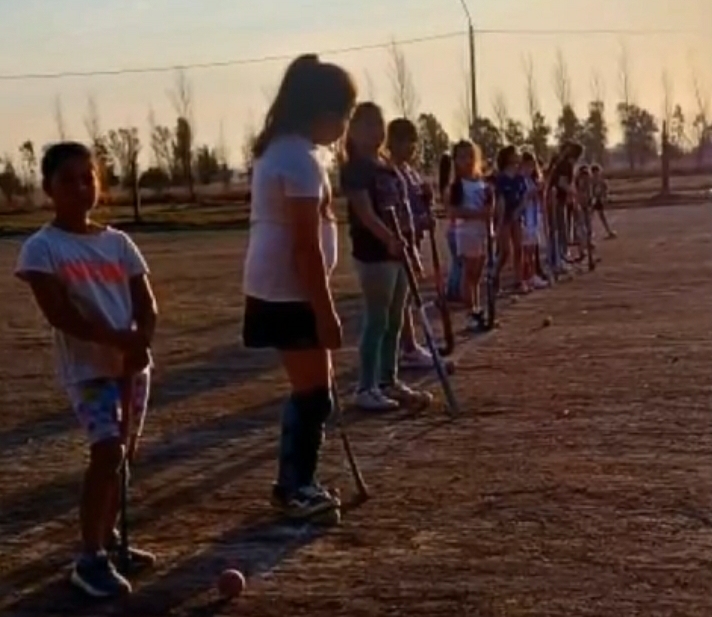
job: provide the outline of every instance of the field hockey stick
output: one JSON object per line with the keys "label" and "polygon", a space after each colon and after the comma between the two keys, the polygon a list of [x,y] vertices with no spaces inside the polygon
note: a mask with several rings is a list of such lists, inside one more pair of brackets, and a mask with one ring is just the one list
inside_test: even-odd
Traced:
{"label": "field hockey stick", "polygon": [[133,379],[130,375],[122,379],[121,396],[121,423],[120,428],[122,443],[126,446],[120,473],[120,527],[119,531],[120,539],[118,550],[119,555],[119,569],[124,573],[128,573],[131,568],[128,511],[128,490],[130,475],[130,464],[133,412]]}
{"label": "field hockey stick", "polygon": [[[435,234],[435,223],[433,222],[427,233],[430,247],[438,300],[438,307],[440,311],[445,341],[445,345],[439,349],[440,354],[443,358],[451,355],[454,350],[455,344],[454,334],[451,317],[447,300],[447,296],[441,268],[441,264]],[[428,211],[431,215],[431,209],[428,204]]]}
{"label": "field hockey stick", "polygon": [[592,220],[590,204],[589,204],[584,207],[584,225],[585,229],[588,263],[588,271],[594,271],[596,266],[594,257],[592,237]]}
{"label": "field hockey stick", "polygon": [[332,397],[337,426],[345,453],[359,497],[363,502],[370,497],[368,489],[351,447],[351,443],[345,428],[343,414],[335,374],[332,366],[330,370],[331,385]]}
{"label": "field hockey stick", "polygon": [[[402,264],[405,270],[409,287],[424,334],[428,348],[434,361],[436,372],[446,399],[448,410],[451,415],[459,414],[459,406],[453,392],[447,372],[436,344],[432,327],[428,319],[414,272],[411,260],[405,249],[401,256]],[[406,244],[394,207],[387,208],[387,214],[391,227],[405,247]]]}
{"label": "field hockey stick", "polygon": [[[495,212],[493,211],[486,221],[486,263],[485,286],[487,309],[487,321],[486,326],[488,330],[493,330],[496,325],[496,308],[498,287],[497,276],[497,266],[495,240],[494,221]],[[495,200],[494,194],[488,198]]]}

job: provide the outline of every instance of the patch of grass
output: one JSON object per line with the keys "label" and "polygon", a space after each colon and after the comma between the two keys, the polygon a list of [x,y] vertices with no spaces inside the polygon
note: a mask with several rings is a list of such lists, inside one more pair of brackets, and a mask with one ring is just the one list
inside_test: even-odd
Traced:
{"label": "patch of grass", "polygon": [[[125,206],[97,206],[93,215],[96,220],[123,229],[150,231],[209,230],[232,229],[246,229],[249,224],[249,209],[243,205],[238,206],[233,204],[217,205],[182,204],[176,205],[159,204],[144,206],[141,211],[141,223],[135,223],[132,208]],[[52,219],[52,209],[34,209],[4,212],[0,216],[0,236],[28,235]]]}

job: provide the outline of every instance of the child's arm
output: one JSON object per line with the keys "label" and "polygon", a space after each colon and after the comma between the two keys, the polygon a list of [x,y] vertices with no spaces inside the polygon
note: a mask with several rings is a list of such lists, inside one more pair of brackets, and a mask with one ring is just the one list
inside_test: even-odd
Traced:
{"label": "child's arm", "polygon": [[80,340],[91,342],[123,350],[131,349],[135,344],[135,336],[132,332],[115,330],[101,320],[94,319],[84,314],[74,301],[70,297],[64,285],[56,276],[45,272],[33,271],[18,272],[18,277],[29,284],[36,302],[48,323],[54,328]]}
{"label": "child's arm", "polygon": [[147,274],[130,278],[130,287],[133,310],[133,319],[137,329],[146,342],[146,347],[150,346],[154,336],[158,313],[157,303]]}
{"label": "child's arm", "polygon": [[377,213],[369,193],[370,178],[365,170],[355,164],[344,166],[341,171],[341,188],[357,220],[374,236],[383,243],[394,256],[399,255],[404,248],[396,236]]}
{"label": "child's arm", "polygon": [[137,333],[140,337],[145,348],[150,347],[155,331],[158,312],[156,299],[149,278],[149,271],[146,261],[137,246],[128,236],[124,236],[125,244],[124,260],[128,276],[132,307],[132,320]]}

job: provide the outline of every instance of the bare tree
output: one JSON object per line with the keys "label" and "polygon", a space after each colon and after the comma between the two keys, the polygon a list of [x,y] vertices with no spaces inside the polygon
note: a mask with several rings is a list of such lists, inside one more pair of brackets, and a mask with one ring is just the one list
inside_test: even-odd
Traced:
{"label": "bare tree", "polygon": [[218,160],[221,164],[228,165],[230,157],[230,152],[225,133],[225,121],[223,117],[219,122],[218,141],[216,151]]}
{"label": "bare tree", "polygon": [[497,90],[494,95],[492,103],[493,114],[497,123],[497,127],[503,136],[506,131],[509,119],[509,114],[507,101],[503,91]]}
{"label": "bare tree", "polygon": [[122,183],[131,191],[134,214],[134,222],[141,223],[141,203],[139,187],[139,172],[138,159],[141,147],[138,131],[135,127],[126,127],[108,132],[108,148],[119,170]]}
{"label": "bare tree", "polygon": [[219,126],[218,141],[216,149],[216,157],[220,170],[220,176],[226,189],[229,185],[231,176],[230,165],[230,152],[225,133],[224,119],[221,119]]}
{"label": "bare tree", "polygon": [[710,94],[708,89],[705,84],[701,81],[699,73],[694,62],[691,66],[691,83],[693,98],[695,105],[695,115],[692,123],[692,127],[696,144],[697,160],[699,165],[703,162],[706,154],[707,148],[712,137],[712,127],[710,124]]}
{"label": "bare tree", "polygon": [[573,98],[572,89],[572,84],[568,66],[563,53],[561,49],[557,49],[556,58],[553,75],[553,83],[557,100],[562,110],[568,107],[572,107]]}
{"label": "bare tree", "polygon": [[596,102],[604,102],[606,93],[605,90],[605,84],[602,75],[598,69],[594,69],[591,74],[590,87],[591,101]]}
{"label": "bare tree", "polygon": [[472,103],[469,86],[469,74],[463,65],[461,72],[461,77],[460,82],[463,86],[460,92],[458,103],[454,118],[457,129],[461,135],[469,138],[473,123],[472,112]]}
{"label": "bare tree", "polygon": [[377,101],[377,95],[375,86],[371,72],[366,68],[363,73],[364,77],[365,87],[365,91],[367,96],[370,101]]}
{"label": "bare tree", "polygon": [[670,127],[673,117],[675,104],[674,99],[675,95],[674,90],[674,83],[670,74],[667,69],[664,69],[662,73],[661,79],[663,98],[663,105],[662,109],[663,119],[668,128]]}
{"label": "bare tree", "polygon": [[58,136],[60,141],[66,141],[68,137],[66,127],[61,96],[57,95],[54,102],[54,118]]}
{"label": "bare tree", "polygon": [[168,91],[168,97],[177,115],[188,121],[192,128],[194,117],[194,98],[192,85],[184,70],[179,70],[176,75],[173,89]]}
{"label": "bare tree", "polygon": [[175,152],[175,135],[172,129],[166,126],[160,125],[157,122],[154,110],[150,107],[148,118],[152,164],[157,169],[161,170],[167,178],[175,177],[177,173],[177,165],[174,158]]}
{"label": "bare tree", "polygon": [[87,95],[87,106],[86,113],[83,119],[84,126],[92,144],[96,144],[100,140],[102,136],[100,118],[97,101],[94,95]]}
{"label": "bare tree", "polygon": [[251,169],[254,157],[253,150],[257,134],[257,130],[252,112],[250,111],[244,126],[243,140],[241,146],[241,152],[243,168],[247,171]]}
{"label": "bare tree", "polygon": [[618,62],[619,94],[622,104],[628,107],[634,103],[635,98],[634,87],[632,81],[632,70],[630,58],[627,46],[621,43],[621,47]]}
{"label": "bare tree", "polygon": [[407,118],[414,120],[416,116],[420,100],[415,85],[413,77],[404,54],[394,41],[389,48],[390,67],[389,74],[392,88],[393,103],[398,113]]}
{"label": "bare tree", "polygon": [[187,187],[190,201],[195,203],[196,197],[194,185],[193,162],[193,145],[195,138],[194,115],[194,100],[192,84],[183,70],[178,70],[173,90],[169,91],[168,95],[178,117],[176,126],[175,153],[174,158],[181,170],[181,174]]}
{"label": "bare tree", "polygon": [[530,121],[530,128],[533,128],[536,116],[541,112],[534,70],[533,59],[531,54],[523,59],[523,67],[526,85],[525,92],[528,116]]}

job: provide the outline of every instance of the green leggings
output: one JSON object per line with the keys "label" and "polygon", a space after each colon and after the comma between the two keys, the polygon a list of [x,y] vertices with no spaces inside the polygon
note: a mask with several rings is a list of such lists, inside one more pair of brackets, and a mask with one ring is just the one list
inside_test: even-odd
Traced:
{"label": "green leggings", "polygon": [[395,382],[397,378],[397,357],[405,307],[408,293],[407,277],[402,265],[397,262],[366,263],[355,261],[356,268],[364,296],[365,314],[359,349],[360,357],[360,372],[359,389],[364,390]]}

